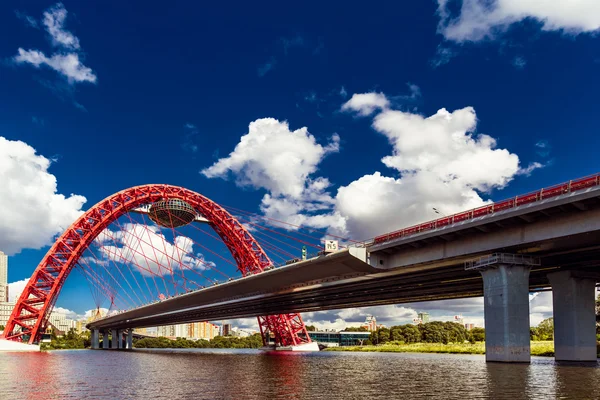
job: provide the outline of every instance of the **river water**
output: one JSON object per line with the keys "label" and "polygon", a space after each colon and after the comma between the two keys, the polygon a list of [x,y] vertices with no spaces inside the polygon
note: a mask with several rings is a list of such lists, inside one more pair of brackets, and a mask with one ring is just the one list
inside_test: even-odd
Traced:
{"label": "river water", "polygon": [[291,353],[265,353],[253,350],[226,350],[195,349],[191,350],[165,350],[103,351],[81,350],[34,353],[0,353],[0,399],[145,399],[409,399],[433,398],[448,399],[600,399],[600,366],[580,364],[559,365],[550,358],[533,357],[531,365],[485,363],[484,356],[397,353],[359,353],[325,352],[307,354]]}

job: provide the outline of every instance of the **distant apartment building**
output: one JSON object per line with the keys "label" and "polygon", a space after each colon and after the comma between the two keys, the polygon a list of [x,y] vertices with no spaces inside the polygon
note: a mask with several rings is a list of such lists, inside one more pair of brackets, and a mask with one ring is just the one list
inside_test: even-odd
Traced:
{"label": "distant apartment building", "polygon": [[216,325],[209,322],[199,322],[190,324],[190,338],[197,339],[201,339],[210,340],[219,335],[219,327]]}
{"label": "distant apartment building", "polygon": [[75,324],[75,328],[77,333],[80,334],[86,331],[87,331],[86,325],[86,321],[84,320],[77,320]]}
{"label": "distant apartment building", "polygon": [[162,326],[157,327],[157,336],[161,336],[174,338],[179,337],[195,340],[199,339],[210,340],[219,335],[219,327],[216,325],[209,322],[199,322],[195,323],[181,324],[176,325]]}
{"label": "distant apartment building", "polygon": [[473,323],[465,323],[464,325],[465,329],[469,331],[473,329],[475,326],[475,324]]}
{"label": "distant apartment building", "polygon": [[77,321],[69,319],[65,314],[56,311],[52,311],[48,319],[49,324],[57,330],[56,334],[65,334],[71,330],[69,329],[77,329]]}
{"label": "distant apartment building", "polygon": [[8,256],[4,252],[0,251],[0,303],[7,302],[9,301],[8,294]]}
{"label": "distant apartment building", "polygon": [[249,329],[244,329],[236,327],[233,327],[230,332],[231,336],[238,337],[247,337],[251,336],[256,333],[257,333],[257,331]]}
{"label": "distant apartment building", "polygon": [[9,302],[8,299],[9,294],[8,291],[8,256],[0,250],[0,326],[6,326],[9,318],[14,308],[15,304],[14,302]]}
{"label": "distant apartment building", "polygon": [[175,332],[175,326],[173,325],[169,325],[167,326],[161,326],[157,327],[157,336],[162,337],[176,337]]}
{"label": "distant apartment building", "polygon": [[428,313],[426,312],[419,312],[417,315],[417,317],[413,319],[413,324],[415,325],[419,325],[421,324],[430,322],[430,317]]}
{"label": "distant apartment building", "polygon": [[371,332],[376,331],[378,327],[375,316],[370,315],[368,316],[367,316],[365,321],[361,327],[366,329]]}
{"label": "distant apartment building", "polygon": [[221,335],[224,336],[231,336],[231,332],[232,326],[231,324],[223,324],[222,326],[222,330]]}
{"label": "distant apartment building", "polygon": [[137,334],[147,336],[151,336],[150,332],[149,332],[148,328],[136,328],[132,331]]}
{"label": "distant apartment building", "polygon": [[426,323],[430,322],[430,315],[426,312],[420,312],[417,314],[417,318],[420,319],[422,323]]}
{"label": "distant apartment building", "polygon": [[0,302],[0,325],[2,326],[6,326],[12,312],[14,308],[15,304],[14,302]]}

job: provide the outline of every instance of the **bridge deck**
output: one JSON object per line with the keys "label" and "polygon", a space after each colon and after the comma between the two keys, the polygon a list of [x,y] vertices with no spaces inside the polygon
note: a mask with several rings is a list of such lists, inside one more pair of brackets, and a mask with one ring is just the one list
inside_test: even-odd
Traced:
{"label": "bridge deck", "polygon": [[533,268],[530,277],[530,290],[542,290],[548,287],[547,272],[560,269],[575,269],[594,272],[600,264],[600,187],[593,187],[465,221],[459,222],[445,227],[364,247],[359,247],[277,268],[254,275],[200,290],[102,319],[89,324],[90,328],[115,328],[144,327],[210,320],[216,320],[293,312],[304,312],[360,306],[366,306],[478,296],[482,296],[482,281],[478,272],[465,270],[464,262],[480,255],[500,251],[535,255],[542,258],[542,266]]}

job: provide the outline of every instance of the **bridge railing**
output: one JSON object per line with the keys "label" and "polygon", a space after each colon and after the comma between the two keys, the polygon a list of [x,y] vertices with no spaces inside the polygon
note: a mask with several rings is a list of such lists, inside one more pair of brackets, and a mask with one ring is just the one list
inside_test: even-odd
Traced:
{"label": "bridge railing", "polygon": [[428,231],[447,226],[452,224],[486,216],[498,212],[528,204],[544,200],[564,194],[581,190],[596,186],[600,186],[600,173],[592,175],[545,188],[532,192],[462,212],[440,218],[436,220],[423,223],[405,228],[375,237],[372,241],[365,241],[361,245],[378,244]]}

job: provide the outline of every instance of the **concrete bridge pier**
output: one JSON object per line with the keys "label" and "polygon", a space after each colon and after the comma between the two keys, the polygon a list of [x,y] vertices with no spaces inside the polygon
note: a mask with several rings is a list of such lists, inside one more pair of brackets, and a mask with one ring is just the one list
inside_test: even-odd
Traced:
{"label": "concrete bridge pier", "polygon": [[119,342],[117,329],[111,329],[111,349],[117,349],[118,347],[118,342]]}
{"label": "concrete bridge pier", "polygon": [[118,330],[117,333],[117,339],[118,337],[117,344],[117,348],[119,349],[123,349],[124,347],[124,342],[123,338],[124,334],[124,330]]}
{"label": "concrete bridge pier", "polygon": [[532,265],[539,265],[539,260],[528,256],[498,253],[467,263],[465,269],[477,269],[482,275],[484,287],[484,305],[486,361],[491,362],[530,362],[530,331],[529,308],[529,273]]}
{"label": "concrete bridge pier", "polygon": [[596,351],[596,327],[595,304],[595,286],[600,275],[596,274],[576,271],[561,271],[548,274],[548,278],[552,287],[553,299],[555,360],[560,361],[591,361],[596,362],[597,358]]}
{"label": "concrete bridge pier", "polygon": [[129,329],[127,333],[127,349],[133,349],[133,329]]}
{"label": "concrete bridge pier", "polygon": [[103,341],[102,348],[105,349],[109,349],[109,344],[110,340],[109,339],[109,335],[108,330],[103,330],[102,333]]}
{"label": "concrete bridge pier", "polygon": [[91,348],[94,349],[99,349],[99,330],[97,329],[93,329],[91,332]]}

